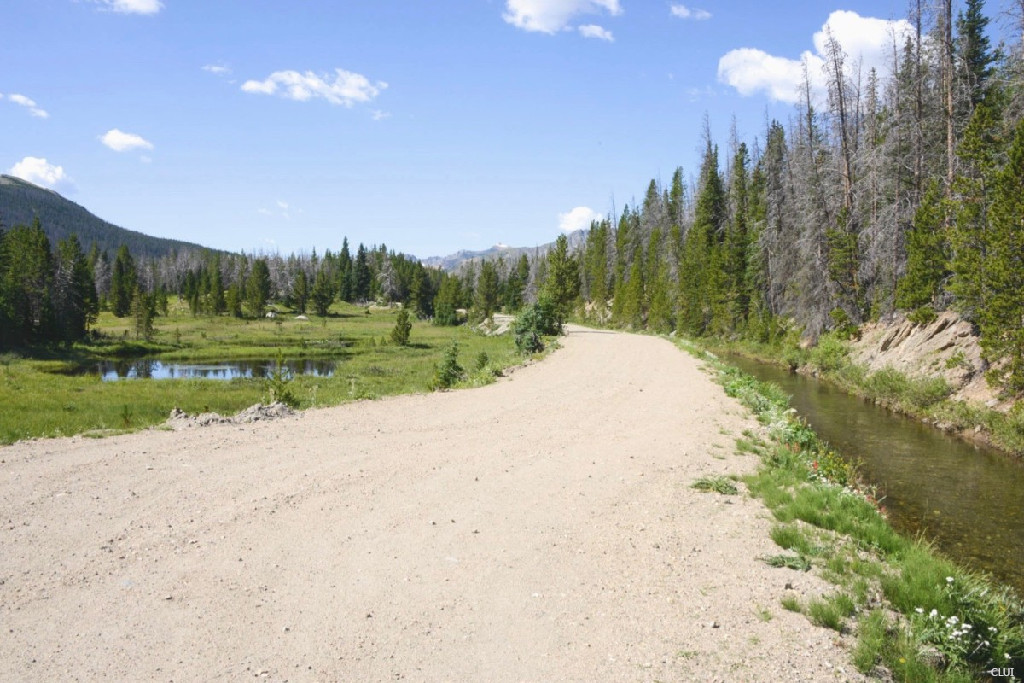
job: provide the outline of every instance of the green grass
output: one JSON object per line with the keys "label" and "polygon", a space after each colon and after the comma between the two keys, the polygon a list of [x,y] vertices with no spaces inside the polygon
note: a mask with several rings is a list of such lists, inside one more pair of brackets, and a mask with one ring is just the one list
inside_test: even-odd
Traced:
{"label": "green grass", "polygon": [[837,593],[826,598],[818,600],[812,600],[806,607],[806,612],[813,624],[841,632],[843,631],[846,619],[854,614],[855,606],[851,597],[843,593]]}
{"label": "green grass", "polygon": [[703,492],[713,492],[725,495],[737,495],[738,489],[734,482],[727,477],[719,476],[705,476],[698,479],[691,484],[691,487]]}
{"label": "green grass", "polygon": [[790,593],[783,597],[780,602],[781,606],[788,611],[799,613],[802,612],[802,606],[798,597],[794,594]]}
{"label": "green grass", "polygon": [[334,377],[296,376],[288,385],[301,408],[335,405],[351,400],[428,391],[444,347],[454,338],[459,342],[461,364],[469,366],[486,353],[487,364],[474,370],[463,385],[476,386],[492,381],[502,369],[522,361],[508,336],[486,337],[464,326],[453,328],[415,322],[408,347],[385,344],[396,321],[397,310],[371,309],[343,304],[333,306],[330,317],[296,320],[292,314],[282,314],[276,319],[245,320],[226,317],[193,317],[182,304],[174,304],[166,317],[156,318],[156,332],[151,342],[136,342],[128,332],[129,322],[103,312],[96,325],[100,340],[41,358],[18,358],[7,354],[0,361],[0,443],[11,443],[21,439],[137,429],[164,422],[174,406],[190,413],[213,411],[228,415],[270,398],[267,381],[260,379],[213,380],[191,379],[102,381],[97,377],[78,377],[59,374],[67,366],[104,359],[143,355],[177,361],[273,360],[279,350],[286,361],[320,358],[335,360]]}
{"label": "green grass", "polygon": [[765,563],[775,568],[787,568],[802,571],[809,571],[812,566],[811,561],[803,555],[792,555],[780,554],[762,558]]}

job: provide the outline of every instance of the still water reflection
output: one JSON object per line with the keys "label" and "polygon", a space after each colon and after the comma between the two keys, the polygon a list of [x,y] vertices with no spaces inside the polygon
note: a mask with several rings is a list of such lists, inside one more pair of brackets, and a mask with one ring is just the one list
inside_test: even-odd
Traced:
{"label": "still water reflection", "polygon": [[879,488],[893,526],[906,534],[921,534],[934,541],[943,553],[971,568],[987,571],[1024,594],[1024,505],[1019,504],[1024,488],[1024,467],[999,452],[966,443],[918,422],[898,415],[814,379],[738,357],[726,359],[760,380],[774,382],[792,396],[791,405],[818,433],[848,459],[861,462],[864,477]]}
{"label": "still water reflection", "polygon": [[[81,368],[74,374],[100,376],[103,381],[115,381],[124,379],[207,379],[228,380],[238,378],[263,378],[268,376],[276,369],[276,360],[261,360],[235,361],[216,363],[199,363],[164,361],[149,359],[133,359],[122,361],[104,361]],[[285,361],[284,367],[294,375],[311,375],[321,377],[331,377],[335,369],[335,360],[316,360]]]}

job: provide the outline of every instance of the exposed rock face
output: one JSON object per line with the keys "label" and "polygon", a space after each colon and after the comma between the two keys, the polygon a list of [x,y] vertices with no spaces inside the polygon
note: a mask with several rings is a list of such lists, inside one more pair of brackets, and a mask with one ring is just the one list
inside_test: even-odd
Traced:
{"label": "exposed rock face", "polygon": [[486,320],[476,327],[479,331],[488,336],[498,336],[508,333],[512,324],[516,320],[514,316],[495,312],[490,320]]}
{"label": "exposed rock face", "polygon": [[874,372],[889,367],[911,376],[944,377],[954,391],[953,399],[977,401],[993,405],[997,394],[987,385],[984,375],[987,365],[982,359],[978,339],[971,324],[951,312],[942,312],[928,325],[915,324],[900,315],[891,323],[870,323],[861,327],[862,337],[851,345],[851,360]]}

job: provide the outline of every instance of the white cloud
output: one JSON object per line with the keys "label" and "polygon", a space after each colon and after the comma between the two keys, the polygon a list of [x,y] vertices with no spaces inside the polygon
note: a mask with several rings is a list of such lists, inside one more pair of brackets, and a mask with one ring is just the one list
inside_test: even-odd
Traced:
{"label": "white cloud", "polygon": [[222,76],[231,74],[232,72],[231,68],[227,66],[223,65],[206,65],[202,66],[202,70],[206,71],[215,75]]}
{"label": "white cloud", "polygon": [[70,183],[70,179],[65,173],[63,167],[50,164],[46,159],[28,156],[17,163],[9,170],[9,174],[40,186],[52,188]]}
{"label": "white cloud", "polygon": [[759,49],[741,48],[729,52],[719,59],[718,76],[720,81],[734,87],[742,95],[749,96],[761,91],[766,92],[772,100],[794,103],[799,99],[799,88],[802,81],[803,69],[801,61],[773,56]]}
{"label": "white cloud", "polygon": [[551,34],[568,29],[571,18],[578,14],[590,14],[605,11],[614,16],[623,13],[619,0],[506,0],[507,11],[502,16],[506,22],[524,30]]}
{"label": "white cloud", "polygon": [[293,70],[279,71],[273,73],[263,81],[248,80],[241,87],[243,91],[254,94],[275,95],[302,102],[315,98],[322,98],[333,104],[349,107],[358,102],[369,102],[387,88],[387,83],[381,82],[371,83],[365,76],[338,68],[332,78],[330,74],[319,75],[309,71],[302,73]]}
{"label": "white cloud", "polygon": [[842,47],[847,56],[845,63],[851,70],[859,63],[865,75],[871,67],[884,74],[888,68],[894,38],[899,46],[913,33],[910,23],[905,20],[893,21],[861,16],[852,11],[838,10],[831,13],[821,30],[812,35],[813,52],[806,49],[799,60],[776,56],[755,48],[743,48],[730,51],[719,59],[718,80],[733,87],[743,96],[763,92],[772,100],[793,103],[799,101],[805,62],[811,86],[817,97],[823,97],[825,90],[825,80],[823,72],[829,30]]}
{"label": "white cloud", "polygon": [[133,14],[152,15],[158,13],[163,7],[163,3],[159,0],[93,0],[103,5],[113,12],[125,14]]}
{"label": "white cloud", "polygon": [[372,117],[374,121],[379,121],[387,119],[391,117],[391,113],[380,110],[374,110],[372,113]]}
{"label": "white cloud", "polygon": [[582,206],[574,208],[568,212],[559,214],[559,229],[564,232],[569,233],[579,230],[589,229],[592,221],[599,221],[604,217],[591,208]]}
{"label": "white cloud", "polygon": [[37,103],[29,97],[19,94],[11,94],[6,97],[13,103],[23,107],[29,110],[32,116],[45,119],[49,118],[49,114],[44,110],[38,107]]}
{"label": "white cloud", "polygon": [[581,35],[587,38],[592,38],[604,40],[610,42],[614,42],[613,34],[602,27],[597,25],[582,25],[578,27],[578,29]]}
{"label": "white cloud", "polygon": [[703,20],[707,20],[712,17],[711,13],[703,9],[693,9],[681,4],[674,4],[670,6],[670,12],[672,16],[683,19],[690,19],[699,21]]}
{"label": "white cloud", "polygon": [[112,129],[100,137],[101,142],[110,149],[120,152],[129,151],[136,149],[142,149],[153,150],[153,144],[138,135],[121,131],[117,129]]}

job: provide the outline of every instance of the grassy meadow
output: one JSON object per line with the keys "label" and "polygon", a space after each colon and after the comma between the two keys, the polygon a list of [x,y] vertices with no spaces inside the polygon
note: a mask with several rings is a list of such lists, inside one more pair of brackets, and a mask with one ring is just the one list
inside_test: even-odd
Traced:
{"label": "grassy meadow", "polygon": [[408,347],[389,343],[399,310],[335,303],[327,318],[296,319],[295,313],[281,312],[276,319],[240,319],[228,317],[192,316],[185,304],[172,297],[166,316],[157,317],[151,341],[135,340],[132,321],[103,312],[94,327],[99,338],[68,350],[30,356],[0,355],[0,444],[28,438],[81,434],[101,435],[161,424],[175,406],[189,413],[212,411],[228,415],[270,398],[270,383],[264,379],[132,379],[104,382],[97,376],[74,376],[67,373],[74,367],[103,360],[143,357],[166,361],[219,362],[233,360],[275,360],[279,351],[284,360],[331,359],[337,363],[332,378],[297,375],[287,385],[300,408],[335,405],[352,400],[431,390],[436,367],[453,338],[459,345],[458,361],[467,370],[467,384],[488,382],[502,368],[520,362],[510,335],[489,338],[465,325],[455,328],[414,321]]}

